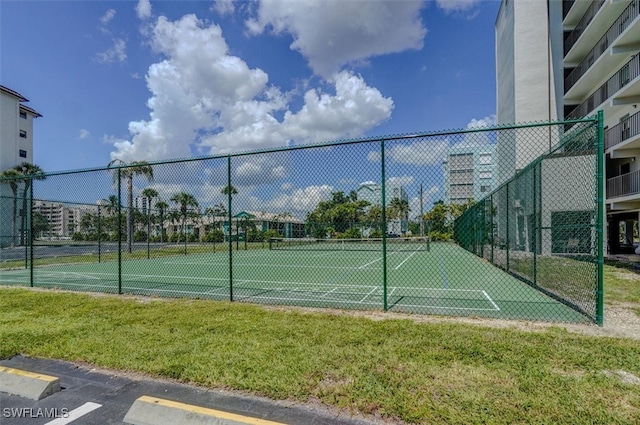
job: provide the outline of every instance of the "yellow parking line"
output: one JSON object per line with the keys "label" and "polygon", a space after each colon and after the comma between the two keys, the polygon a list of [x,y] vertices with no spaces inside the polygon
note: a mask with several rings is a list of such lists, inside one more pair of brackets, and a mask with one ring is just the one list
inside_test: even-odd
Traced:
{"label": "yellow parking line", "polygon": [[0,366],[0,373],[7,373],[23,377],[32,379],[36,379],[45,381],[50,382],[57,380],[59,378],[39,373],[35,373],[27,371]]}
{"label": "yellow parking line", "polygon": [[229,420],[250,425],[284,425],[286,424],[235,414],[217,410],[183,403],[149,396],[141,396],[138,401],[155,404],[166,407],[179,409],[187,411],[215,417],[220,419]]}

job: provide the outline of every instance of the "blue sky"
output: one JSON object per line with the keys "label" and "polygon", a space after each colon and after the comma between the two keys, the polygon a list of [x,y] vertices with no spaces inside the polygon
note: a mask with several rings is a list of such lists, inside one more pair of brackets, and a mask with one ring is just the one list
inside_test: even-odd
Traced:
{"label": "blue sky", "polygon": [[494,25],[500,1],[457,0],[401,1],[349,0],[299,1],[279,0],[158,1],[0,1],[0,83],[31,99],[28,105],[43,114],[34,127],[34,162],[47,171],[105,166],[111,159],[151,161],[179,157],[226,153],[347,138],[463,128],[494,123],[495,108]]}

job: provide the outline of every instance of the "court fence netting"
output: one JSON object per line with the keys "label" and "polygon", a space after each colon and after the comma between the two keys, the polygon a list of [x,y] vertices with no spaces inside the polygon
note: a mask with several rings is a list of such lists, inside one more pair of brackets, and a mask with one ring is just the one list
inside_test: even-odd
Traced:
{"label": "court fence netting", "polygon": [[0,177],[0,284],[152,296],[196,298],[267,304],[547,321],[603,323],[603,137],[601,115],[564,122],[520,124],[358,139],[175,160],[148,161],[144,158],[121,158],[102,168],[36,173],[25,163]]}

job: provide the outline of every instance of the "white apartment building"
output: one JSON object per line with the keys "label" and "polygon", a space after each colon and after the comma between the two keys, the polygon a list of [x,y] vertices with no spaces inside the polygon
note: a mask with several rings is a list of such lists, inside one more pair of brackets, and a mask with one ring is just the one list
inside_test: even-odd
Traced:
{"label": "white apartment building", "polygon": [[[608,253],[631,252],[640,211],[640,138],[640,117],[637,107],[640,101],[640,0],[502,0],[496,24],[497,116],[498,124],[577,118],[594,115],[600,110],[604,112],[605,124],[606,210],[607,218]],[[520,169],[536,156],[544,152],[529,152],[525,144],[514,135],[510,140],[498,141],[498,154],[513,164],[511,171],[505,168],[500,174],[502,183],[513,171]],[[549,133],[549,147],[558,141],[558,136]],[[568,200],[564,204],[567,209],[580,209],[581,205],[569,205]]]}
{"label": "white apartment building", "polygon": [[449,148],[446,158],[443,162],[444,174],[444,201],[445,205],[454,204],[463,204],[471,199],[477,201],[482,199],[496,188],[496,173],[495,146],[490,144],[482,145],[463,144]]}
{"label": "white apartment building", "polygon": [[54,202],[34,200],[32,207],[32,212],[41,214],[47,221],[49,225],[49,230],[40,234],[34,236],[38,238],[65,238],[70,237],[76,232],[80,231],[80,223],[83,215],[89,213],[96,214],[98,210],[98,206],[84,206],[70,205]]}
{"label": "white apartment building", "polygon": [[[13,167],[23,162],[33,163],[33,120],[42,116],[39,112],[23,104],[29,100],[16,91],[0,85],[0,173]],[[17,244],[20,239],[15,230],[13,237],[11,236],[13,209],[13,191],[8,184],[0,184],[0,248]],[[20,186],[18,196],[22,196]]]}
{"label": "white apartment building", "polygon": [[23,162],[33,163],[33,120],[42,116],[39,112],[23,104],[29,100],[19,93],[6,87],[0,85],[0,172],[11,168]]}

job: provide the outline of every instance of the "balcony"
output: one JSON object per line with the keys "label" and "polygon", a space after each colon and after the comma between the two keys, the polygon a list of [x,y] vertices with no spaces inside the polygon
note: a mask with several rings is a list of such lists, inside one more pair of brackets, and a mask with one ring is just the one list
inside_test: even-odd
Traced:
{"label": "balcony", "polygon": [[[629,44],[637,43],[638,36],[633,36],[627,29],[633,25],[640,15],[640,0],[633,0],[599,40],[580,63],[569,75],[565,80],[565,94],[569,93],[570,89],[583,77],[592,66],[605,70],[610,69],[614,61],[620,61],[620,59],[616,59],[614,53],[624,53],[625,49],[621,47]],[[602,55],[609,50],[612,45],[614,48],[610,54],[600,60]],[[620,38],[625,32],[630,33]],[[621,46],[616,50],[615,46]]]}
{"label": "balcony", "polygon": [[622,150],[627,149],[639,149],[640,147],[640,136],[640,112],[638,112],[618,124],[606,130],[604,136],[605,150],[608,150],[614,147],[618,147]]}
{"label": "balcony", "polygon": [[597,13],[605,2],[604,0],[595,0],[591,4],[576,26],[566,39],[564,43],[564,53],[565,55],[570,51],[581,36],[589,25]]}
{"label": "balcony", "polygon": [[640,170],[639,170],[611,178],[607,180],[606,195],[607,199],[622,197],[640,194]]}
{"label": "balcony", "polygon": [[571,28],[575,27],[582,17],[589,6],[589,2],[580,0],[563,0],[562,11],[562,15],[563,23],[566,28]]}
{"label": "balcony", "polygon": [[596,110],[602,104],[612,97],[612,105],[617,105],[640,102],[640,61],[640,54],[636,54],[632,59],[625,64],[606,82],[597,89],[589,97],[570,112],[565,118],[568,119],[576,119],[584,117]]}
{"label": "balcony", "polygon": [[[582,61],[610,27],[614,22],[630,4],[631,0],[607,0],[593,2],[589,1],[581,2],[590,5],[582,19],[564,41],[564,63],[576,65]],[[565,20],[565,28],[571,28]]]}
{"label": "balcony", "polygon": [[563,19],[566,18],[566,17],[573,6],[575,2],[575,0],[563,0]]}

